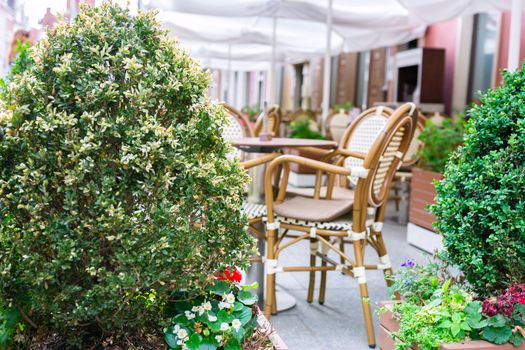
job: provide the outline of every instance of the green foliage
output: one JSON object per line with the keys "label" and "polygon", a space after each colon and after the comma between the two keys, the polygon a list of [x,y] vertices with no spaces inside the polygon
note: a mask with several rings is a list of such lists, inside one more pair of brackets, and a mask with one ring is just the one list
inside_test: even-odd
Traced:
{"label": "green foliage", "polygon": [[257,296],[247,290],[258,286],[242,286],[238,283],[233,283],[218,279],[204,294],[186,301],[176,302],[176,314],[172,320],[173,324],[165,329],[165,341],[170,349],[181,349],[196,350],[200,349],[213,350],[241,350],[244,339],[250,338],[255,332],[257,317],[252,310],[252,306],[257,302]]}
{"label": "green foliage", "polygon": [[497,88],[486,92],[481,98],[481,104],[471,109],[464,144],[450,160],[444,173],[445,179],[436,185],[438,196],[432,209],[437,219],[435,225],[443,237],[445,246],[449,253],[450,261],[459,267],[479,295],[484,296],[504,289],[510,284],[523,282],[525,278],[525,105],[525,69],[520,69],[513,73],[503,72],[505,83]]}
{"label": "green foliage", "polygon": [[261,111],[260,107],[256,104],[251,106],[250,105],[246,106],[241,111],[247,115],[248,115],[250,121],[255,122],[258,116],[260,115]]}
{"label": "green foliage", "polygon": [[18,40],[16,48],[17,55],[10,70],[4,80],[0,78],[0,100],[5,100],[7,92],[7,84],[12,81],[15,76],[20,74],[24,72],[32,63],[32,59],[30,53],[30,43]]}
{"label": "green foliage", "polygon": [[461,114],[455,122],[450,119],[444,119],[441,125],[436,124],[431,119],[427,120],[425,128],[420,134],[419,139],[424,145],[419,152],[419,159],[418,166],[427,170],[442,173],[450,156],[458,147],[463,142],[464,128],[464,122]]}
{"label": "green foliage", "polygon": [[431,350],[437,348],[444,343],[451,343],[461,341],[465,338],[467,332],[471,330],[464,309],[471,300],[471,296],[461,288],[459,284],[450,285],[451,280],[448,280],[435,290],[431,297],[422,305],[416,299],[409,299],[404,302],[394,306],[394,311],[398,315],[400,322],[400,328],[398,332],[394,332],[393,336],[396,340],[396,349],[407,349],[413,344],[418,344],[422,350]]}
{"label": "green foliage", "polygon": [[290,137],[293,138],[316,139],[327,139],[322,135],[318,131],[312,130],[312,125],[313,121],[305,118],[306,119],[299,119],[294,121],[290,123],[291,132]]}
{"label": "green foliage", "polygon": [[397,294],[401,295],[406,299],[410,299],[419,304],[424,304],[445,281],[451,278],[448,272],[448,266],[440,262],[436,258],[426,264],[417,264],[415,261],[408,259],[402,264],[402,268],[398,270],[392,279],[392,284],[388,290],[390,297],[393,297]]}
{"label": "green foliage", "polygon": [[[396,273],[390,293],[398,293],[403,299],[403,303],[395,304],[393,311],[400,324],[400,329],[392,334],[396,344],[396,349],[401,350],[408,349],[415,343],[422,349],[430,350],[439,348],[442,343],[463,342],[466,338],[486,340],[496,344],[511,343],[518,346],[524,342],[525,304],[513,304],[513,311],[507,315],[497,314],[490,316],[484,313],[481,301],[473,301],[473,294],[462,285],[461,279],[452,277],[447,272],[447,266],[434,262],[427,265],[418,265],[409,259],[401,270]],[[519,298],[518,302],[525,302]]]}
{"label": "green foliage", "polygon": [[67,348],[85,348],[111,337],[114,344],[119,344],[159,332],[158,327],[171,292],[184,288],[193,290],[207,286],[218,265],[246,266],[253,244],[241,211],[246,175],[236,162],[228,159],[231,147],[222,140],[222,125],[227,121],[221,107],[212,105],[203,97],[210,78],[168,35],[150,12],[133,17],[118,6],[106,3],[95,9],[84,5],[73,24],[61,23],[30,51],[31,61],[27,68],[15,75],[9,84],[0,114],[0,126],[6,133],[0,144],[0,297],[6,304],[20,306],[33,323],[29,334],[41,337],[57,334],[69,343]]}
{"label": "green foliage", "polygon": [[525,304],[517,304],[510,318],[500,314],[489,317],[482,313],[482,307],[480,301],[475,301],[468,304],[465,310],[467,316],[467,320],[471,328],[470,337],[473,339],[483,339],[495,344],[511,343],[516,346],[520,346],[524,341],[523,333],[521,333],[525,324]]}
{"label": "green foliage", "polygon": [[4,349],[11,345],[13,341],[13,337],[17,330],[18,329],[22,330],[25,327],[20,322],[20,315],[19,311],[15,308],[4,307],[0,302],[0,349]]}
{"label": "green foliage", "polygon": [[353,103],[349,101],[348,102],[336,104],[333,105],[332,108],[333,111],[337,112],[340,110],[348,111],[354,107]]}

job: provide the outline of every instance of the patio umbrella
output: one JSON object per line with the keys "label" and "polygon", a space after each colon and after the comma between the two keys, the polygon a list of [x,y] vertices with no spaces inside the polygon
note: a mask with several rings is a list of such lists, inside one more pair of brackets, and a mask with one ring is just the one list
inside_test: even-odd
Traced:
{"label": "patio umbrella", "polygon": [[[403,43],[423,35],[426,26],[461,16],[482,12],[510,10],[513,2],[516,10],[523,0],[376,0],[372,1],[352,0],[216,0],[150,0],[145,2],[148,8],[157,8],[161,10],[160,17],[167,27],[180,37],[183,44],[193,41],[229,45],[234,45],[235,49],[231,51],[230,60],[244,61],[270,59],[270,86],[274,85],[275,67],[278,62],[316,55],[324,54],[324,72],[330,72],[330,56],[341,51],[354,52]],[[330,74],[323,74],[323,116],[327,117],[329,100]],[[236,44],[256,44],[268,47],[267,51],[258,58],[250,53],[253,48]],[[517,33],[518,40],[511,36],[511,48],[519,39],[518,25],[512,26]],[[213,58],[214,52],[210,49],[207,53]],[[225,52],[224,47],[218,51]],[[515,49],[512,57],[516,56]],[[273,87],[267,90],[273,91]]]}

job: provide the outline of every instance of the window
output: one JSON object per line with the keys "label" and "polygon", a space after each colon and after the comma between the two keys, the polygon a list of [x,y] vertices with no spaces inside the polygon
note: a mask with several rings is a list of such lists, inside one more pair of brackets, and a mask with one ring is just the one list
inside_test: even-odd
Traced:
{"label": "window", "polygon": [[467,97],[467,103],[479,100],[479,91],[484,91],[492,86],[493,68],[497,42],[497,35],[499,23],[499,14],[477,14],[474,18],[474,22],[473,39],[471,55],[471,62],[469,76],[469,83]]}

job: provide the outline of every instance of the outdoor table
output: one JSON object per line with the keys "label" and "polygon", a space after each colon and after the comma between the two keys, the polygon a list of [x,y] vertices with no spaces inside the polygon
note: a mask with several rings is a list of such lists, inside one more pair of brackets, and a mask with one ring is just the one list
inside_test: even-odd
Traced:
{"label": "outdoor table", "polygon": [[[337,147],[337,143],[333,141],[311,139],[283,138],[273,138],[267,141],[263,141],[256,137],[248,137],[235,140],[232,144],[247,153],[252,157],[257,157],[257,154],[264,153],[271,153],[287,148],[313,147],[330,150]],[[250,169],[250,174],[252,178],[247,199],[250,203],[265,204],[264,183],[264,179],[266,166],[264,165]],[[265,277],[263,264],[252,264],[247,273],[247,282],[250,283],[256,281],[259,283],[258,295],[261,302],[264,300],[264,281]],[[296,304],[295,299],[287,293],[278,290],[276,291],[277,309],[280,312],[293,308]],[[259,240],[258,247],[261,256],[265,256],[265,240]]]}

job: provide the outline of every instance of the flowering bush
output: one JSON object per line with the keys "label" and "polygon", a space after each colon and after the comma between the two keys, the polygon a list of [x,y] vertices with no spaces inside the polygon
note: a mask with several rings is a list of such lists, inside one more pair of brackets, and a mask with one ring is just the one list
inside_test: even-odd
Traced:
{"label": "flowering bush", "polygon": [[257,319],[252,307],[257,302],[257,296],[249,292],[248,289],[257,288],[257,284],[243,287],[240,283],[240,271],[228,267],[210,289],[205,294],[187,301],[176,302],[177,315],[173,319],[173,324],[165,329],[165,340],[170,349],[182,349],[186,350],[203,349],[209,349],[240,350],[244,339],[252,336],[256,326]]}
{"label": "flowering bush", "polygon": [[0,111],[0,127],[5,132],[0,144],[0,298],[7,308],[16,308],[28,327],[20,341],[37,343],[58,338],[61,348],[94,348],[104,342],[128,349],[154,335],[162,342],[160,325],[165,321],[166,306],[173,292],[185,288],[192,290],[206,287],[217,266],[227,265],[246,266],[253,244],[241,208],[246,175],[239,165],[226,157],[232,148],[221,137],[226,118],[220,106],[211,105],[204,96],[210,77],[160,26],[153,13],[142,12],[134,17],[118,6],[106,3],[96,9],[84,5],[73,24],[61,23],[29,50],[30,63],[10,80]]}

